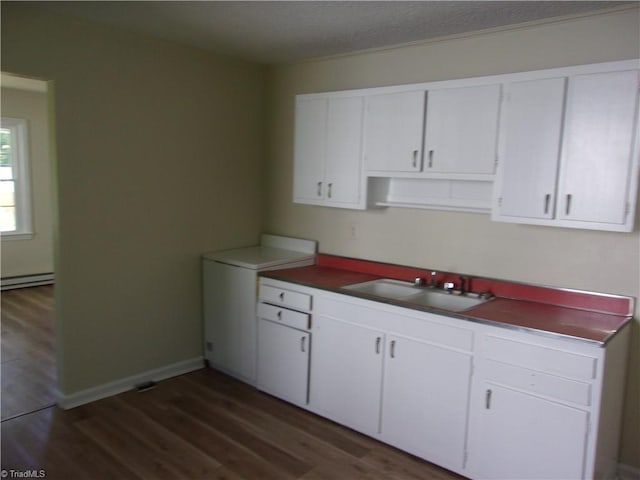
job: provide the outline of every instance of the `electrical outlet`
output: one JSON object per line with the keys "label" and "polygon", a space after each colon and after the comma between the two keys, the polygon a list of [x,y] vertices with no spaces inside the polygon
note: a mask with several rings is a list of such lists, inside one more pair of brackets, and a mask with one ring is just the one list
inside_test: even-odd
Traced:
{"label": "electrical outlet", "polygon": [[350,237],[353,241],[354,240],[358,239],[359,235],[359,227],[358,223],[354,222],[353,221],[350,225]]}

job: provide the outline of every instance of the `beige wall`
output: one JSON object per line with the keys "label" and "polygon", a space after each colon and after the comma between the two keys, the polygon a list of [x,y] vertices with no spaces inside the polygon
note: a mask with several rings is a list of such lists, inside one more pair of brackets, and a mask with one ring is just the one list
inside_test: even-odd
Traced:
{"label": "beige wall", "polygon": [[31,209],[34,234],[30,240],[8,240],[3,236],[1,252],[1,278],[53,272],[53,244],[51,160],[49,156],[48,117],[48,99],[46,93],[6,88],[1,88],[1,108],[2,116],[27,119],[28,129],[28,152],[32,201]]}
{"label": "beige wall", "polygon": [[[322,252],[555,286],[640,296],[640,237],[637,229],[630,234],[494,223],[488,215],[390,208],[376,211],[353,211],[292,204],[293,111],[295,94],[516,72],[570,65],[639,58],[639,11],[635,8],[608,14],[545,24],[532,24],[524,28],[496,31],[397,48],[305,62],[271,68],[269,79],[267,199],[264,209],[265,231],[317,239]],[[622,461],[640,468],[640,369],[640,325],[635,318],[623,434]],[[357,239],[351,239],[351,226],[356,223]]]}
{"label": "beige wall", "polygon": [[57,312],[60,352],[60,388],[65,395],[202,355],[201,291],[199,254],[206,251],[256,243],[260,232],[261,170],[263,150],[263,68],[254,65],[103,26],[40,12],[26,2],[10,2],[2,4],[2,71],[54,81],[58,223],[56,248]]}

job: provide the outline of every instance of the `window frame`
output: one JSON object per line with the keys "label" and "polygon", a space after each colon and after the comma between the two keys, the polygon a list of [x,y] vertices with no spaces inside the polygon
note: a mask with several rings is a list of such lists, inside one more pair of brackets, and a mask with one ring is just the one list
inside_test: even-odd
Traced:
{"label": "window frame", "polygon": [[0,120],[1,128],[11,130],[12,144],[12,164],[15,168],[13,175],[16,229],[12,231],[6,231],[0,232],[1,240],[23,240],[33,238],[33,231],[31,195],[30,168],[28,150],[28,128],[26,119],[2,116]]}

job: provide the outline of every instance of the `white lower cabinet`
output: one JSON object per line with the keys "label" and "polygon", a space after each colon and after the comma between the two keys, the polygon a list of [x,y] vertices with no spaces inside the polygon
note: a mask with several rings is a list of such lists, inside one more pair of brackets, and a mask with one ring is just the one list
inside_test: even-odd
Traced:
{"label": "white lower cabinet", "polygon": [[588,412],[553,401],[496,384],[485,382],[483,386],[485,397],[485,405],[480,414],[478,437],[474,443],[470,461],[473,468],[480,473],[479,477],[485,479],[584,479],[584,464],[589,418]]}
{"label": "white lower cabinet", "polygon": [[258,389],[302,407],[308,405],[309,369],[311,342],[311,335],[309,331],[311,316],[309,312],[312,302],[312,294],[310,290],[286,283],[261,279],[259,290],[259,301],[257,305],[257,375],[256,385]]}
{"label": "white lower cabinet", "polygon": [[306,405],[308,397],[309,360],[310,334],[305,332],[264,319],[260,319],[258,323],[258,346],[257,387],[262,390],[298,405]]}
{"label": "white lower cabinet", "polygon": [[379,430],[381,397],[382,373],[384,334],[376,330],[319,314],[314,322],[312,331],[313,337],[311,368],[310,403],[316,412],[361,432],[375,436]]}
{"label": "white lower cabinet", "polygon": [[313,340],[311,364],[310,408],[317,413],[411,453],[461,473],[464,463],[472,358],[471,349],[473,333],[460,326],[458,321],[431,314],[392,307],[381,308],[379,303],[361,300],[340,301],[338,296],[318,297],[312,331]]}
{"label": "white lower cabinet", "polygon": [[408,452],[444,466],[462,468],[464,461],[470,381],[472,366],[472,355],[411,339],[390,335],[387,342],[387,351],[385,360],[381,436],[386,441]]}
{"label": "white lower cabinet", "polygon": [[[472,479],[568,479],[615,478],[630,327],[622,329],[605,345],[566,338],[547,336],[394,306],[335,293],[261,279],[259,313],[258,387],[318,414]],[[292,304],[303,310],[289,310]]]}
{"label": "white lower cabinet", "polygon": [[467,473],[471,478],[494,479],[556,479],[560,480],[614,478],[616,472],[629,328],[625,328],[604,346],[558,338],[548,338],[496,327],[477,326],[478,335],[475,356],[475,367],[470,408]]}

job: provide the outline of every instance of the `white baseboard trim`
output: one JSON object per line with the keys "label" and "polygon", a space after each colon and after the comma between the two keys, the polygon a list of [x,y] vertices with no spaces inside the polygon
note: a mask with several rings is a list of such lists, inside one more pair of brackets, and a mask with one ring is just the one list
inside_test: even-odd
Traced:
{"label": "white baseboard trim", "polygon": [[640,468],[634,467],[630,465],[622,464],[618,464],[618,478],[625,480],[640,480]]}
{"label": "white baseboard trim", "polygon": [[2,291],[6,290],[52,284],[54,283],[54,273],[44,273],[42,274],[37,274],[18,276],[2,278],[0,281],[0,287]]}
{"label": "white baseboard trim", "polygon": [[64,409],[69,409],[104,398],[128,391],[134,389],[136,385],[150,381],[159,381],[176,376],[198,370],[204,367],[204,361],[203,357],[198,357],[191,359],[176,363],[111,382],[84,390],[69,394],[57,393],[57,405]]}

